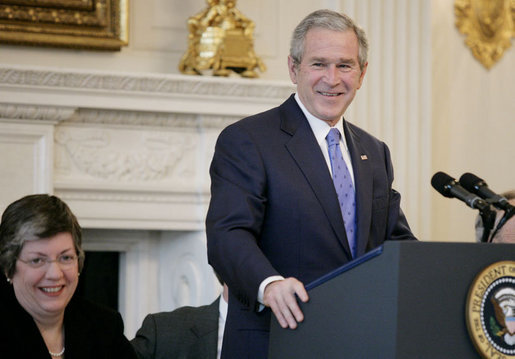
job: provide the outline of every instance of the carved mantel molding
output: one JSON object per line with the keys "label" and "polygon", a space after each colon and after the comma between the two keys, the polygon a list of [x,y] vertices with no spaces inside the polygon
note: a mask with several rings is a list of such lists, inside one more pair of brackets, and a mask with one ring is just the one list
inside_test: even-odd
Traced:
{"label": "carved mantel molding", "polygon": [[0,71],[0,81],[1,85],[26,86],[35,86],[47,88],[65,88],[83,91],[92,90],[105,90],[118,92],[167,94],[188,95],[197,97],[210,96],[235,97],[275,100],[279,97],[287,95],[292,90],[292,86],[287,83],[276,81],[265,81],[257,79],[250,80],[237,78],[207,77],[166,74],[137,74],[90,71],[55,69],[32,67],[1,66]]}
{"label": "carved mantel molding", "polygon": [[0,118],[15,120],[24,120],[47,121],[58,123],[67,119],[71,118],[75,111],[73,108],[64,107],[62,106],[45,106],[23,105],[3,103],[0,103]]}
{"label": "carved mantel molding", "polygon": [[[28,99],[32,99],[32,105],[43,104],[64,105],[63,100],[69,100],[68,105],[86,108],[118,109],[177,113],[220,114],[244,116],[266,109],[279,103],[293,92],[292,84],[280,81],[268,81],[256,79],[225,78],[164,74],[139,74],[57,69],[30,67],[0,66],[0,103],[17,103]],[[36,97],[45,92],[45,103]],[[20,92],[25,94],[24,99],[17,97]]]}
{"label": "carved mantel molding", "polygon": [[289,83],[235,78],[196,77],[181,75],[112,73],[77,70],[28,67],[0,66],[0,123],[23,127],[22,132],[31,124],[50,126],[52,149],[46,152],[51,156],[52,190],[70,204],[83,226],[91,228],[151,229],[172,230],[202,230],[205,212],[209,198],[209,184],[208,169],[217,136],[222,128],[244,116],[263,111],[279,104],[295,90]]}

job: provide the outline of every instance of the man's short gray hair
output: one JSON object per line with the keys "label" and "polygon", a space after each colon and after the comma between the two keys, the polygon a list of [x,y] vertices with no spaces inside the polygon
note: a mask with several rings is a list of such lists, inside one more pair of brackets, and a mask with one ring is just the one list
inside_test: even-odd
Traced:
{"label": "man's short gray hair", "polygon": [[298,24],[293,33],[290,45],[290,55],[297,67],[301,62],[304,52],[304,44],[306,35],[309,30],[313,28],[321,28],[329,30],[342,32],[351,30],[356,34],[359,46],[358,55],[358,60],[361,71],[367,62],[368,52],[368,42],[367,37],[363,29],[358,26],[351,18],[344,14],[329,10],[317,10],[307,16]]}

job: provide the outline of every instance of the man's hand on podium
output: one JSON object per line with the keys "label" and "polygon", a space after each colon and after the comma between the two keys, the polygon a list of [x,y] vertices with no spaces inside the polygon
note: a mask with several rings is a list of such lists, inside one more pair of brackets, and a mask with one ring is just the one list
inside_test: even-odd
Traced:
{"label": "man's hand on podium", "polygon": [[265,288],[263,297],[264,305],[271,308],[282,328],[288,328],[295,329],[298,322],[302,322],[304,318],[303,314],[297,302],[297,296],[302,302],[306,302],[310,299],[304,287],[303,283],[295,278],[291,277],[283,280],[280,280],[269,283]]}

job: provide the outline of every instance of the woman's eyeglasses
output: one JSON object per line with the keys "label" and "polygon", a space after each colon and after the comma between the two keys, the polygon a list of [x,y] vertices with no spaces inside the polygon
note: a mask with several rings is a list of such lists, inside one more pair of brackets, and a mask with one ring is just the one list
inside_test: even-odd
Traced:
{"label": "woman's eyeglasses", "polygon": [[26,260],[19,258],[17,259],[35,269],[39,269],[45,267],[47,267],[50,263],[55,262],[63,269],[69,268],[75,264],[77,260],[77,255],[63,254],[54,259],[50,259],[46,257],[41,256],[32,258]]}

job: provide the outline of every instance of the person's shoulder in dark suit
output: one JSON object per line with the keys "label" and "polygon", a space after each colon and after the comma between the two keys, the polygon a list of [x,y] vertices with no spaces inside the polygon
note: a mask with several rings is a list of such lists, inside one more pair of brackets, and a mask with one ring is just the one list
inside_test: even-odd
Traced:
{"label": "person's shoulder in dark suit", "polygon": [[212,303],[213,304],[197,307],[184,306],[170,312],[163,312],[146,315],[141,327],[137,332],[135,338],[130,341],[140,359],[163,359],[167,358],[190,359],[196,358],[203,359],[216,358],[218,340],[219,298]]}
{"label": "person's shoulder in dark suit", "polygon": [[121,315],[116,311],[80,297],[74,297],[70,302],[66,308],[64,321],[65,327],[65,344],[67,357],[76,358],[119,358],[136,359],[137,357],[130,343],[123,333],[124,329],[124,325]]}

